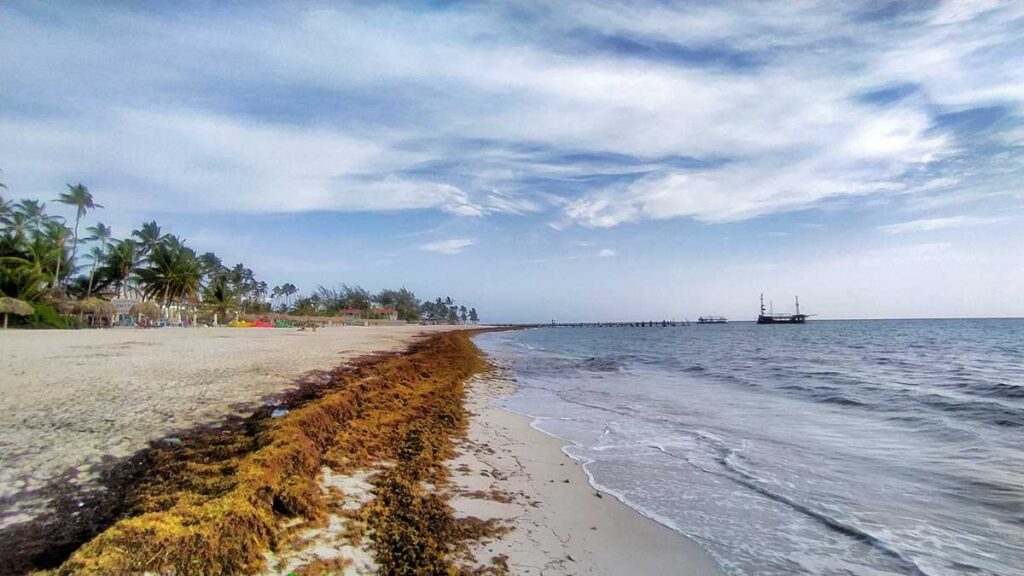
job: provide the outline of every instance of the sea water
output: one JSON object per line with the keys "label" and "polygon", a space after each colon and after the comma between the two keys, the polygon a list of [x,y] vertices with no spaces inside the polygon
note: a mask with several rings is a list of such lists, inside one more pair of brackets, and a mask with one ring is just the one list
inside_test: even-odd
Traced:
{"label": "sea water", "polygon": [[581,462],[593,485],[612,494],[634,509],[698,541],[729,574],[927,574],[1024,575],[1024,320],[986,320],[812,321],[805,325],[760,326],[750,322],[679,327],[542,328],[480,335],[476,341],[518,384],[518,393],[501,401],[506,409],[532,417],[536,428],[566,440],[565,453]]}

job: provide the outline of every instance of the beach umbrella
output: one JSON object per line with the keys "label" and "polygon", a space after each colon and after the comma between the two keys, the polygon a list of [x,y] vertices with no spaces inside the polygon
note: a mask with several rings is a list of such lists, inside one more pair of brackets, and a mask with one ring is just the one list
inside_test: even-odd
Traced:
{"label": "beach umbrella", "polygon": [[3,313],[4,318],[3,323],[3,329],[7,329],[8,321],[8,314],[14,314],[20,316],[26,316],[34,313],[34,309],[31,304],[24,301],[9,297],[0,297],[0,313]]}

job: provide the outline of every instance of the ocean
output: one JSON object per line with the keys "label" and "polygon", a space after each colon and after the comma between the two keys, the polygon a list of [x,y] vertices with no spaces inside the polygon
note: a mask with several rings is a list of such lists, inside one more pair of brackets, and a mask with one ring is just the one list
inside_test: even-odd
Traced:
{"label": "ocean", "polygon": [[546,328],[482,334],[475,340],[519,387],[517,393],[501,401],[505,409],[531,417],[537,429],[566,440],[565,453],[582,463],[594,486],[613,495],[640,512],[697,541],[729,574],[946,575],[1024,575],[1024,319],[811,321],[805,325],[759,326],[752,322],[676,327],[616,328]]}

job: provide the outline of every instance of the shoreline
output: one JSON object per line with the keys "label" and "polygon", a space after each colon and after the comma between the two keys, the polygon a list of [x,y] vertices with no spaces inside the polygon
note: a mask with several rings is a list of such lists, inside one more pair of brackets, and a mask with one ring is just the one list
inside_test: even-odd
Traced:
{"label": "shoreline", "polygon": [[451,502],[457,515],[509,521],[513,530],[493,540],[472,544],[471,549],[480,558],[502,558],[513,574],[685,574],[699,576],[724,574],[699,545],[682,534],[645,516],[608,493],[594,489],[582,465],[562,451],[567,442],[533,427],[531,418],[505,410],[495,403],[501,398],[515,392],[514,383],[497,373],[477,375],[467,386],[466,406],[471,415],[466,438],[459,445],[461,455],[449,463],[456,490]]}
{"label": "shoreline", "polygon": [[494,400],[515,390],[486,363],[487,357],[470,339],[486,327],[431,335],[418,331],[398,348],[350,358],[328,371],[305,371],[272,396],[277,400],[240,415],[238,405],[215,421],[204,421],[172,438],[150,438],[149,446],[128,456],[104,460],[97,480],[61,486],[47,515],[3,529],[8,556],[0,567],[5,575],[40,569],[50,573],[162,572],[195,573],[218,571],[271,574],[370,574],[417,566],[481,574],[615,574],[638,570],[642,573],[722,574],[694,542],[591,487],[581,465],[562,452],[563,441],[533,428],[528,418],[498,408]]}

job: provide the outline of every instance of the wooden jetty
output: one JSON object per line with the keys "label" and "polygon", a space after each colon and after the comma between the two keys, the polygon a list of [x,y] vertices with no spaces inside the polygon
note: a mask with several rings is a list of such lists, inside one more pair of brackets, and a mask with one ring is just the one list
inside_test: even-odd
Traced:
{"label": "wooden jetty", "polygon": [[618,322],[575,322],[561,323],[553,320],[549,323],[543,324],[514,324],[509,326],[523,327],[525,328],[532,327],[552,327],[575,328],[622,328],[626,327],[655,328],[674,327],[689,326],[690,322],[684,319],[683,321],[672,319],[674,320]]}

